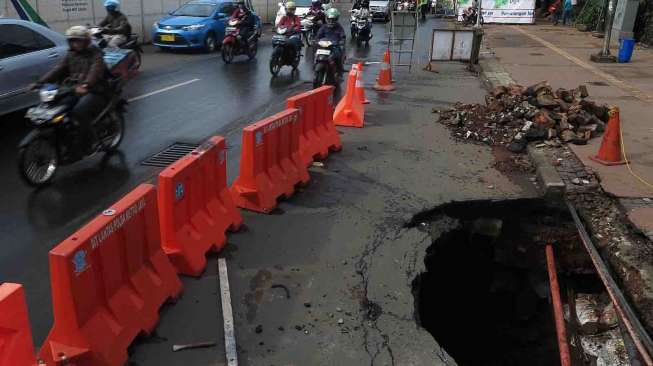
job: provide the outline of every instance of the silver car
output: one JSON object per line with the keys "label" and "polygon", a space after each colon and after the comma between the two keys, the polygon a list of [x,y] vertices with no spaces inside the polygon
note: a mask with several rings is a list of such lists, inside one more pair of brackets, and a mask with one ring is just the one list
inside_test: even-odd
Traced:
{"label": "silver car", "polygon": [[64,36],[38,24],[26,21],[13,19],[0,19],[0,115],[26,108],[39,103],[38,92],[29,90],[29,85],[54,67],[65,55],[68,49],[68,45]]}

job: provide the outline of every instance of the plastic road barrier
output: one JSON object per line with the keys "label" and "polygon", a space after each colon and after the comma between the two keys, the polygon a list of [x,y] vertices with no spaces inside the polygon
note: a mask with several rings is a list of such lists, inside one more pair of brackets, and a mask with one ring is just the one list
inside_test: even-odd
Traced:
{"label": "plastic road barrier", "polygon": [[356,92],[357,70],[353,68],[349,73],[347,84],[346,94],[340,101],[336,107],[333,118],[335,124],[339,126],[355,127],[360,128],[364,127],[364,107],[359,98]]}
{"label": "plastic road barrier", "polygon": [[22,285],[11,283],[4,283],[0,285],[0,366],[34,366],[36,362],[24,291]]}

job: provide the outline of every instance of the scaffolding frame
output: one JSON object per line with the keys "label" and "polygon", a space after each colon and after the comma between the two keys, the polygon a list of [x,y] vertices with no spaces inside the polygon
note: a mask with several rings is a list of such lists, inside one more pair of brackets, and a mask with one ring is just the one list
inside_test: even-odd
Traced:
{"label": "scaffolding frame", "polygon": [[391,29],[389,33],[389,44],[393,58],[391,67],[395,68],[398,67],[407,67],[411,73],[417,39],[419,23],[419,19],[418,10],[414,11],[392,11],[391,16]]}

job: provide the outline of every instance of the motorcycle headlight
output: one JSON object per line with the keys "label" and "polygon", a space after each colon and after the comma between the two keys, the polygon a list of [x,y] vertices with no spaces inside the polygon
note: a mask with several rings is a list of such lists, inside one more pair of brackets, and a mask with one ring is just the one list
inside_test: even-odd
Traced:
{"label": "motorcycle headlight", "polygon": [[43,103],[47,103],[53,101],[55,98],[57,94],[58,90],[56,89],[42,89],[39,91],[40,99]]}
{"label": "motorcycle headlight", "polygon": [[188,31],[194,31],[202,29],[206,27],[206,25],[204,24],[194,24],[192,25],[185,26],[181,29]]}
{"label": "motorcycle headlight", "polygon": [[329,48],[332,44],[332,42],[330,41],[319,41],[318,44],[321,47],[325,48]]}

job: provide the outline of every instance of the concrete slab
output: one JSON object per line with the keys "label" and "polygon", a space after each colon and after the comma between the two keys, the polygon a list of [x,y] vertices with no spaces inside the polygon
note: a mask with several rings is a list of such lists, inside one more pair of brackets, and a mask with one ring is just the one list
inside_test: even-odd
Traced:
{"label": "concrete slab", "polygon": [[640,229],[648,236],[653,235],[653,207],[641,207],[629,210],[627,213],[629,220]]}

